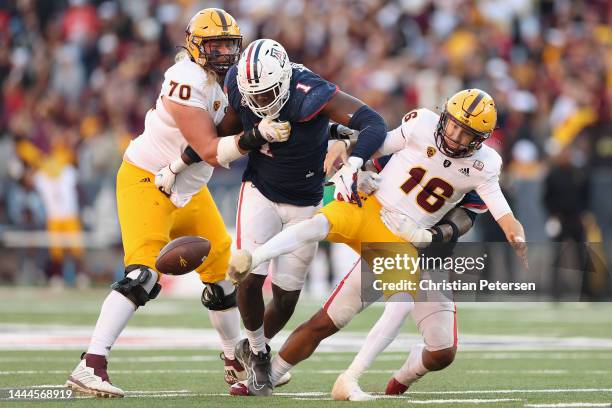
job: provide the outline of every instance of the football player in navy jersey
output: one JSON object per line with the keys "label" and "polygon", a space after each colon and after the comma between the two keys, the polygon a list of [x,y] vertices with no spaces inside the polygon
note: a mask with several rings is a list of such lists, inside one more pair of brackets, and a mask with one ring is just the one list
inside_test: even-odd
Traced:
{"label": "football player in navy jersey", "polygon": [[[314,216],[321,205],[325,173],[323,168],[329,137],[328,127],[331,120],[358,131],[359,136],[350,156],[332,178],[335,188],[334,197],[348,201],[359,200],[355,181],[357,171],[381,145],[386,136],[386,124],[381,116],[361,101],[343,92],[334,84],[325,80],[302,65],[291,63],[284,49],[277,41],[261,39],[253,42],[244,50],[237,65],[233,66],[226,75],[225,84],[229,105],[224,118],[217,128],[219,135],[229,135],[244,132],[236,144],[226,144],[228,152],[219,151],[220,155],[235,157],[238,152],[249,152],[249,162],[243,175],[237,210],[237,248],[253,250],[287,227]],[[270,349],[266,342],[282,329],[292,314],[302,289],[307,271],[316,251],[317,244],[309,244],[292,253],[284,255],[262,264],[245,276],[232,276],[238,283],[237,302],[248,337],[237,345],[236,356],[246,366],[248,377],[247,384],[238,384],[230,390],[233,395],[271,395],[273,385],[269,379]],[[265,307],[262,288],[269,269],[272,273],[273,300]],[[188,164],[199,159],[189,147],[180,160]],[[165,186],[171,186],[174,173],[162,170],[161,179],[165,179]]]}

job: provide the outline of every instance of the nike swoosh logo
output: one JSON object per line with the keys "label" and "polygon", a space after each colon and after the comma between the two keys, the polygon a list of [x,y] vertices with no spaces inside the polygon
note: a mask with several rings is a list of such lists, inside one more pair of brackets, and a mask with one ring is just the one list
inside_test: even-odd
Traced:
{"label": "nike swoosh logo", "polygon": [[257,390],[258,391],[262,389],[265,385],[266,384],[259,385],[259,383],[257,381],[257,377],[256,377],[254,369],[253,370],[250,366],[249,368],[252,372],[253,384],[253,388]]}

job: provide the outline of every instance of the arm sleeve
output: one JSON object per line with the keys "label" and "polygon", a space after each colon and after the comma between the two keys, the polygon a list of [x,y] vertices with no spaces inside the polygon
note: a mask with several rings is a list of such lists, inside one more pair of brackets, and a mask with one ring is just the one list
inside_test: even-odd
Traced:
{"label": "arm sleeve", "polygon": [[497,220],[506,214],[513,213],[508,203],[501,190],[499,183],[499,176],[501,169],[501,160],[497,167],[497,171],[476,188],[476,191],[486,205],[494,219]]}
{"label": "arm sleeve", "polygon": [[378,152],[381,156],[385,156],[390,155],[403,149],[406,145],[407,140],[404,136],[402,125],[388,132],[382,145],[378,150]]}
{"label": "arm sleeve", "polygon": [[348,127],[359,131],[357,142],[350,155],[361,159],[365,162],[379,149],[384,142],[387,132],[386,124],[383,118],[375,111],[367,105],[364,105],[355,111],[349,122]]}

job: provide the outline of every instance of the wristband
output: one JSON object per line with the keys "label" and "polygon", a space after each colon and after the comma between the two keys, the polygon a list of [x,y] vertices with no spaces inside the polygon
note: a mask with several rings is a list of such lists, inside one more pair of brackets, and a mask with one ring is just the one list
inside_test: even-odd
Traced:
{"label": "wristband", "polygon": [[255,127],[250,130],[243,133],[240,137],[238,141],[238,147],[245,151],[258,149],[265,144],[269,142],[262,136],[260,131]]}

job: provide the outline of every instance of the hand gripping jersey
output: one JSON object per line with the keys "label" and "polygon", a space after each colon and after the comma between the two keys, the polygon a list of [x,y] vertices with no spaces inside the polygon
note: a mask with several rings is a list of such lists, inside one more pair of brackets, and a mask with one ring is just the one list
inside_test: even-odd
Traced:
{"label": "hand gripping jersey", "polygon": [[[289,121],[291,125],[291,133],[288,141],[280,143],[272,143],[264,145],[261,150],[250,152],[248,165],[243,175],[243,181],[251,181],[264,196],[274,202],[302,206],[310,206],[317,205],[323,197],[323,184],[324,178],[323,163],[327,149],[329,117],[318,114],[339,89],[336,85],[325,80],[301,65],[292,64],[292,76],[290,84],[290,97],[280,112],[278,121]],[[254,115],[243,101],[237,86],[237,67],[233,66],[227,74],[225,84],[230,104],[239,115],[245,132],[257,126],[261,119]]]}
{"label": "hand gripping jersey", "polygon": [[401,126],[388,133],[386,140],[380,150],[382,154],[395,153],[381,172],[381,184],[375,195],[383,206],[407,215],[422,228],[428,228],[434,225],[451,209],[461,202],[465,195],[474,189],[482,199],[493,216],[496,220],[511,211],[500,189],[499,178],[502,163],[501,158],[491,147],[484,145],[471,156],[464,158],[449,158],[437,150],[434,136],[439,116],[428,109],[419,109],[409,113],[404,117]]}
{"label": "hand gripping jersey", "polygon": [[[145,128],[142,134],[132,141],[125,152],[126,160],[137,166],[154,174],[159,170],[179,157],[188,144],[171,116],[166,110],[162,102],[162,96],[174,102],[184,105],[200,108],[207,111],[211,116],[215,124],[219,123],[223,118],[227,104],[227,98],[219,84],[200,67],[188,58],[182,58],[165,72],[165,77],[160,94],[156,102],[156,106],[147,113],[145,120]],[[185,201],[198,192],[209,180],[213,172],[213,167],[203,161],[191,165],[177,176],[173,191]]]}

